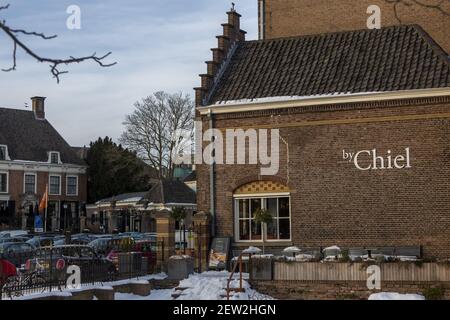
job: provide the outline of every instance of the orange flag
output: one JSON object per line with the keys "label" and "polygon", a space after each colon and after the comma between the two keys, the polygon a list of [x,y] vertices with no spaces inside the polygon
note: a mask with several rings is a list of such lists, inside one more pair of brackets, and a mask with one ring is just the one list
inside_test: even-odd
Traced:
{"label": "orange flag", "polygon": [[48,198],[48,186],[47,184],[45,192],[39,204],[39,210],[42,211],[46,209],[47,208]]}

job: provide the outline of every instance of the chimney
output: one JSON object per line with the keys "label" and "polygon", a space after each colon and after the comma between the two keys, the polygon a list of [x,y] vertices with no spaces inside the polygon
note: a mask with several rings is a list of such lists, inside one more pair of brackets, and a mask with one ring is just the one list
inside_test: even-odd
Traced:
{"label": "chimney", "polygon": [[43,97],[36,96],[32,97],[31,96],[32,104],[32,111],[34,112],[36,119],[45,119],[45,106],[44,102],[46,98],[47,97]]}
{"label": "chimney", "polygon": [[207,67],[207,73],[198,75],[201,77],[201,87],[194,88],[196,92],[196,106],[200,106],[203,105],[211,90],[215,84],[217,76],[221,71],[225,63],[230,57],[232,54],[231,50],[238,41],[245,41],[245,36],[246,32],[240,29],[240,21],[241,15],[235,11],[234,4],[231,10],[227,12],[228,19],[227,23],[223,23],[223,34],[216,37],[218,42],[217,48],[212,48],[212,61],[206,61]]}

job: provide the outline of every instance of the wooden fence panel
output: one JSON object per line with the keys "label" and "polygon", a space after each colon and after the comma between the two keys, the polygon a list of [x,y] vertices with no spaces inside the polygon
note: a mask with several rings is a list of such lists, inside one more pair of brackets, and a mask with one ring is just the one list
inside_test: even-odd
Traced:
{"label": "wooden fence panel", "polygon": [[[368,264],[358,263],[342,263],[298,262],[274,262],[274,280],[320,281],[366,281],[368,276],[366,270]],[[430,282],[437,281],[450,282],[450,264],[424,263],[420,265],[413,263],[385,263],[380,265],[382,281],[400,281],[423,282]]]}

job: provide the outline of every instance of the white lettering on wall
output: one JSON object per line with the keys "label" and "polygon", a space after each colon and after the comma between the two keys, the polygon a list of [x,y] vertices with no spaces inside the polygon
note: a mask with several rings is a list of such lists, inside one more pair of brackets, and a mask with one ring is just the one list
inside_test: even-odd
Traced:
{"label": "white lettering on wall", "polygon": [[367,28],[370,29],[380,29],[381,27],[381,10],[379,6],[375,5],[370,5],[367,9],[367,14],[371,14],[370,15],[367,19]]}
{"label": "white lettering on wall", "polygon": [[366,150],[362,150],[355,152],[349,152],[343,149],[342,154],[343,160],[354,164],[357,169],[362,171],[373,170],[398,169],[407,169],[412,168],[410,154],[410,148],[406,147],[400,154],[394,155],[391,150],[387,150],[385,154],[378,153],[376,149]]}

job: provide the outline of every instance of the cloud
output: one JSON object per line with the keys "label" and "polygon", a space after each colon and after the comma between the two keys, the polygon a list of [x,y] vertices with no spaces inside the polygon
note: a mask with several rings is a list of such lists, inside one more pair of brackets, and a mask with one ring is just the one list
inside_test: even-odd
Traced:
{"label": "cloud", "polygon": [[[204,61],[211,59],[211,48],[216,46],[216,36],[222,32],[220,24],[226,22],[226,12],[230,6],[230,2],[221,0],[198,0],[194,1],[178,0],[93,0],[77,1],[55,0],[38,1],[16,0],[6,14],[0,14],[0,18],[5,18],[10,25],[58,35],[58,39],[46,41],[29,37],[21,37],[40,54],[51,57],[64,57],[70,55],[88,55],[95,51],[100,54],[113,50],[110,61],[118,61],[117,65],[111,68],[101,68],[91,62],[67,67],[70,73],[63,76],[59,85],[51,77],[48,66],[38,63],[21,53],[18,56],[18,70],[11,73],[0,73],[0,106],[23,108],[25,102],[29,103],[29,97],[36,95],[46,96],[47,117],[71,145],[86,145],[99,136],[107,135],[115,139],[119,137],[123,129],[122,123],[126,114],[132,112],[134,102],[158,90],[172,92],[183,91],[193,95],[193,87],[198,86],[200,81],[198,74],[206,72]],[[254,40],[257,36],[257,0],[252,0],[236,1],[238,10],[242,15],[242,28],[249,32],[247,37]],[[69,30],[64,26],[67,18],[66,7],[75,3],[81,7],[82,30]],[[0,35],[0,68],[8,67],[11,62],[11,51],[10,42],[4,35]]]}

